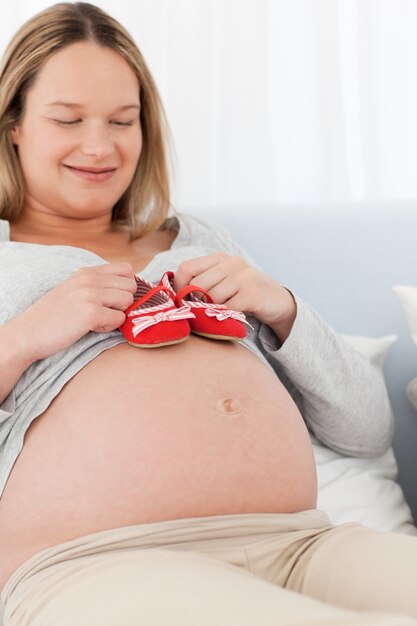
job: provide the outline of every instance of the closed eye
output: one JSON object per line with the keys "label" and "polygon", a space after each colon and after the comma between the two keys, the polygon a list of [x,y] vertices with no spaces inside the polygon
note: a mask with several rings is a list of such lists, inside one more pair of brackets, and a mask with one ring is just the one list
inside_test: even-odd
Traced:
{"label": "closed eye", "polygon": [[115,121],[111,123],[115,124],[113,125],[124,126],[132,126],[134,122],[133,121],[123,122],[119,121]]}
{"label": "closed eye", "polygon": [[67,121],[55,119],[54,121],[58,123],[59,124],[69,126],[77,124],[80,120]]}
{"label": "closed eye", "polygon": [[[68,121],[55,119],[54,121],[59,124],[65,126],[73,126],[77,124],[83,120],[80,120],[80,119]],[[111,124],[124,127],[127,126],[132,126],[134,123],[134,121],[123,122],[114,120],[115,121],[110,121]]]}

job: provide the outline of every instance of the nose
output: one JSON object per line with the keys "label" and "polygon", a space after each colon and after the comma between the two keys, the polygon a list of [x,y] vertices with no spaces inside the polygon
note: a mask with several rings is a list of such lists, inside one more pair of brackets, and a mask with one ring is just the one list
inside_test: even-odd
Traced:
{"label": "nose", "polygon": [[102,160],[114,153],[115,147],[111,135],[111,130],[104,125],[100,124],[92,125],[86,130],[80,147],[83,154],[87,156],[94,157],[98,160]]}

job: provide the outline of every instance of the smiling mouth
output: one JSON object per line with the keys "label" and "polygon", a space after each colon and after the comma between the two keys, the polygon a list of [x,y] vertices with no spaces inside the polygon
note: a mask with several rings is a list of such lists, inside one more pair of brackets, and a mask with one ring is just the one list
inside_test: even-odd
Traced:
{"label": "smiling mouth", "polygon": [[86,181],[95,182],[104,182],[110,179],[116,171],[117,168],[108,168],[80,167],[72,166],[64,164],[63,166],[76,176]]}
{"label": "smiling mouth", "polygon": [[65,164],[65,167],[75,170],[83,172],[88,172],[94,174],[98,174],[102,173],[115,171],[115,167],[100,168],[90,167],[83,167],[73,166]]}

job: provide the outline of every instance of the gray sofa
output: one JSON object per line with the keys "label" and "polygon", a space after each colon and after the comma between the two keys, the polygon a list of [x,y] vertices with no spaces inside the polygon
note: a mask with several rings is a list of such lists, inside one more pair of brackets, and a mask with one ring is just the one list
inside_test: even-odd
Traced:
{"label": "gray sofa", "polygon": [[399,468],[399,480],[416,521],[417,517],[417,413],[406,396],[406,384],[417,375],[417,347],[413,342],[404,312],[392,288],[396,284],[417,285],[417,203],[401,201],[388,203],[317,205],[291,205],[197,208],[188,212],[213,219],[225,225],[262,268],[311,304],[340,333],[378,337],[394,333],[398,335],[398,340],[390,350],[385,366],[386,380],[396,419],[394,448]]}

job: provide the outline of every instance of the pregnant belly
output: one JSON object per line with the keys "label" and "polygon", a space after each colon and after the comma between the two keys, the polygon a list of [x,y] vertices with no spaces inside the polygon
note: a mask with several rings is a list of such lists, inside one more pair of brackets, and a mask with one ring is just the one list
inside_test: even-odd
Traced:
{"label": "pregnant belly", "polygon": [[291,512],[313,508],[316,501],[316,474],[310,439],[298,409],[274,373],[245,347],[234,343],[208,340],[192,336],[186,343],[159,349],[145,350],[123,344],[103,353],[86,366],[68,383],[46,411],[34,421],[25,438],[25,445],[13,468],[0,503],[0,584],[16,565],[37,551],[73,538],[113,527],[186,517],[248,512]]}

